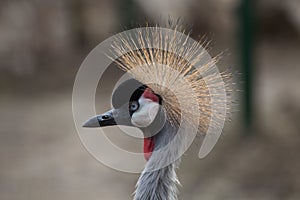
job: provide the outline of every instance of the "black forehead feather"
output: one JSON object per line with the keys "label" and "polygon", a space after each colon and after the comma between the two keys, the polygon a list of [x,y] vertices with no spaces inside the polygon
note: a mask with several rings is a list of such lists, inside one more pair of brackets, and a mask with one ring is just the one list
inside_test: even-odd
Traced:
{"label": "black forehead feather", "polygon": [[142,95],[147,87],[148,86],[142,85],[144,86],[141,86],[137,89],[136,89],[132,95],[131,94],[130,101],[138,101],[138,100]]}
{"label": "black forehead feather", "polygon": [[116,88],[113,93],[112,98],[112,104],[114,108],[118,108],[131,101],[138,100],[143,93],[145,89],[148,87],[144,85],[138,81],[134,79],[130,79],[125,81]]}

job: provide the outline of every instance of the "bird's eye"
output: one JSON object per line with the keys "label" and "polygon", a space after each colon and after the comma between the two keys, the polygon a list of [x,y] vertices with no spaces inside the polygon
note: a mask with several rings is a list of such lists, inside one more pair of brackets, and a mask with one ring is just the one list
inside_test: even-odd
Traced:
{"label": "bird's eye", "polygon": [[129,105],[131,111],[136,111],[139,107],[139,105],[137,101],[134,101],[130,103],[130,107]]}

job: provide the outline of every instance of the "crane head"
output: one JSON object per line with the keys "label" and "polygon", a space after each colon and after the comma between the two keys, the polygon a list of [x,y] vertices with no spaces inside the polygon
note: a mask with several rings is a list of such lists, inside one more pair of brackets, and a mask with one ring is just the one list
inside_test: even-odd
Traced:
{"label": "crane head", "polygon": [[113,109],[110,110],[102,114],[93,117],[86,121],[83,125],[83,127],[102,127],[118,125],[132,126],[148,131],[144,131],[144,151],[145,159],[148,160],[152,151],[154,147],[154,143],[153,136],[159,132],[162,128],[164,124],[166,118],[163,110],[161,106],[162,102],[162,98],[157,94],[156,94],[147,86],[139,82],[134,79],[129,79],[121,84],[113,93],[112,97],[112,101]]}
{"label": "crane head", "polygon": [[90,119],[83,124],[83,127],[101,127],[117,125],[121,125],[132,126],[140,128],[145,128],[151,125],[154,121],[160,109],[162,101],[161,97],[153,92],[148,86],[144,85],[137,81],[133,79],[129,79],[120,85],[114,92],[112,96],[112,101],[113,109],[102,114],[94,117]]}

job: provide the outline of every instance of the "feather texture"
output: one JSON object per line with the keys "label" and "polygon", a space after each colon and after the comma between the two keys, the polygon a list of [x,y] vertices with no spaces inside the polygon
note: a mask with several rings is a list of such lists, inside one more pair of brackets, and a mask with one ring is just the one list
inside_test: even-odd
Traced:
{"label": "feather texture", "polygon": [[[216,65],[221,56],[211,58],[206,50],[208,43],[197,42],[189,38],[189,34],[178,24],[174,24],[161,29],[159,26],[141,28],[130,34],[123,33],[119,34],[113,42],[111,49],[112,57],[117,57],[114,61],[121,69],[128,73],[135,79],[146,85],[162,98],[162,106],[167,118],[166,122],[161,131],[155,135],[155,144],[154,151],[137,183],[134,200],[160,200],[164,199],[173,200],[177,200],[177,186],[179,183],[175,171],[180,161],[180,155],[186,147],[185,140],[185,134],[177,136],[178,130],[182,122],[187,123],[188,126],[195,127],[198,133],[205,134],[210,127],[217,128],[223,127],[225,116],[230,112],[232,87],[230,83],[232,77],[230,72],[225,72],[221,73],[217,70]],[[164,149],[174,138],[175,140],[172,147]],[[147,129],[143,129],[144,134],[147,135]],[[166,167],[163,163],[169,163]],[[157,166],[164,166],[158,169]]]}
{"label": "feather texture", "polygon": [[[188,37],[184,37],[182,33],[187,32],[179,25],[175,25],[168,29],[164,29],[157,27],[148,27],[138,30],[135,35],[130,36],[121,33],[113,43],[111,51],[114,55],[117,55],[118,59],[114,60],[120,68],[127,72],[134,78],[150,87],[154,92],[162,97],[163,101],[163,106],[171,123],[178,125],[184,113],[187,118],[183,120],[192,126],[197,125],[200,133],[206,133],[208,126],[217,127],[222,126],[221,121],[230,110],[231,101],[230,96],[231,89],[229,84],[231,76],[230,72],[217,73],[215,65],[221,56],[207,59],[208,55],[201,42],[190,43]],[[190,108],[198,108],[200,115],[195,110]],[[225,112],[219,112],[224,108]],[[177,98],[180,97],[181,101]]]}

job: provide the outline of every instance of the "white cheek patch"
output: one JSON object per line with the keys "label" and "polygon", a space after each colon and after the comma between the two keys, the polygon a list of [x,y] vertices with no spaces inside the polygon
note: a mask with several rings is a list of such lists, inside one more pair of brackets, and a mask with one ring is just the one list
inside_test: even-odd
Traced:
{"label": "white cheek patch", "polygon": [[159,109],[159,105],[157,102],[153,102],[152,100],[142,97],[139,100],[139,109],[133,113],[131,120],[132,124],[138,127],[146,127],[150,125],[153,121],[155,118],[157,114]]}

